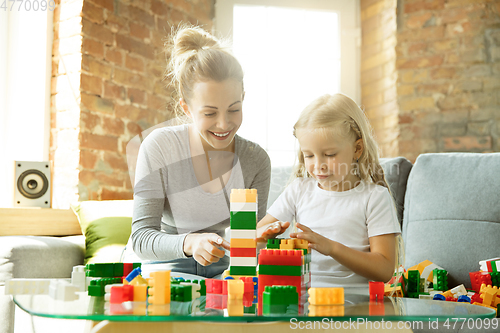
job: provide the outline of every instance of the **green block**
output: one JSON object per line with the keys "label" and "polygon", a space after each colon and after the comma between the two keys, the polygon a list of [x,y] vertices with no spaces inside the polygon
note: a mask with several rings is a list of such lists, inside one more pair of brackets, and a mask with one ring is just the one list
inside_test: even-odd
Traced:
{"label": "green block", "polygon": [[492,282],[492,286],[495,286],[500,287],[500,272],[490,272],[490,274]]}
{"label": "green block", "polygon": [[230,225],[231,229],[235,229],[256,230],[257,218],[256,212],[230,212]]}
{"label": "green block", "polygon": [[433,272],[433,286],[434,290],[443,291],[444,291],[448,290],[447,271],[445,270],[434,269]]}
{"label": "green block", "polygon": [[120,277],[124,275],[124,267],[123,263],[115,263],[113,269],[114,267],[114,277]]}
{"label": "green block", "polygon": [[244,313],[251,314],[255,314],[257,312],[256,309],[256,304],[252,304],[252,306],[248,307],[244,307]]}
{"label": "green block", "polygon": [[[116,276],[114,270],[114,263],[96,263],[92,264],[87,264],[85,270],[86,268],[86,276],[93,277],[114,277]],[[122,267],[122,273],[120,276],[124,275],[123,274],[123,269]]]}
{"label": "green block", "polygon": [[263,304],[273,304],[271,305],[282,304],[286,305],[293,304],[298,304],[298,294],[295,286],[266,286],[263,295]]}
{"label": "green block", "polygon": [[121,283],[123,279],[119,278],[105,278],[101,279],[90,280],[90,284],[88,287],[88,295],[91,296],[104,296],[105,292],[105,286],[109,284],[114,284]]}
{"label": "green block", "polygon": [[268,275],[292,276],[301,276],[302,274],[302,266],[286,266],[266,265],[259,265],[259,274]]}
{"label": "green block", "polygon": [[171,285],[171,301],[184,302],[188,302],[192,300],[192,286],[188,285]]}
{"label": "green block", "polygon": [[417,298],[418,296],[420,281],[420,272],[417,270],[409,270],[408,273],[408,282],[407,286],[408,290],[408,293],[417,293]]}
{"label": "green block", "polygon": [[279,249],[280,247],[280,239],[268,239],[267,244],[267,249]]}
{"label": "green block", "polygon": [[233,275],[254,276],[256,275],[256,267],[252,266],[231,266],[229,267],[230,273],[228,274]]}

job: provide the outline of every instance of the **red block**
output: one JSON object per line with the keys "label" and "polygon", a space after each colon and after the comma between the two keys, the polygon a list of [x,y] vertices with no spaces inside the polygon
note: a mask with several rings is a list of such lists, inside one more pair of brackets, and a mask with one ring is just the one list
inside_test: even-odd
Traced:
{"label": "red block", "polygon": [[248,307],[252,306],[253,302],[254,295],[253,291],[251,292],[244,292],[243,297],[243,306]]}
{"label": "red block", "polygon": [[228,295],[228,293],[227,280],[222,280],[222,294],[224,295]]}
{"label": "red block", "polygon": [[207,294],[206,297],[206,308],[221,309],[223,309],[227,307],[227,297],[226,295],[216,294]]}
{"label": "red block", "polygon": [[475,302],[483,304],[481,303],[483,303],[483,299],[481,298],[479,293],[476,293],[471,296],[471,304],[475,303]]}
{"label": "red block", "polygon": [[130,272],[134,269],[133,267],[133,263],[124,263],[123,266],[123,276],[126,277],[128,276]]}
{"label": "red block", "polygon": [[382,282],[369,281],[369,288],[370,300],[379,300],[379,301],[383,300],[384,296],[384,283]]}
{"label": "red block", "polygon": [[111,290],[110,303],[115,304],[117,304],[129,301],[133,301],[133,297],[134,295],[133,290],[133,286],[131,285],[125,285],[121,286],[115,286],[111,287]]}
{"label": "red block", "polygon": [[253,278],[254,277],[240,277],[240,281],[241,279],[244,283],[244,293],[253,293],[255,289],[254,287]]}
{"label": "red block", "polygon": [[301,266],[302,262],[303,250],[290,250],[268,249],[261,249],[259,256],[259,264],[266,265],[291,266]]}
{"label": "red block", "polygon": [[232,248],[231,246],[230,251],[230,256],[233,257],[257,257],[256,249],[254,248]]}
{"label": "red block", "polygon": [[483,283],[487,285],[492,285],[491,276],[488,272],[477,271],[475,272],[470,272],[469,274],[471,282],[471,287],[474,291],[479,292],[480,290],[481,284]]}
{"label": "red block", "polygon": [[207,279],[205,280],[206,288],[206,293],[209,294],[222,294],[223,292],[223,282],[222,280],[212,279]]}
{"label": "red block", "polygon": [[377,302],[379,301],[373,302],[371,301],[369,304],[369,315],[372,316],[384,316],[385,314],[385,306],[383,302]]}

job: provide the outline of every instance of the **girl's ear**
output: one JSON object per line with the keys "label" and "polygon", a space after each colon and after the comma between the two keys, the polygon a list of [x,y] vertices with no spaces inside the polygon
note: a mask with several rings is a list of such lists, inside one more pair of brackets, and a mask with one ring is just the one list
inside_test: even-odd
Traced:
{"label": "girl's ear", "polygon": [[187,104],[183,98],[180,98],[179,101],[179,103],[184,112],[188,117],[192,118],[192,117]]}
{"label": "girl's ear", "polygon": [[361,156],[363,152],[364,148],[364,144],[362,139],[358,139],[355,143],[355,155],[356,159],[359,159]]}

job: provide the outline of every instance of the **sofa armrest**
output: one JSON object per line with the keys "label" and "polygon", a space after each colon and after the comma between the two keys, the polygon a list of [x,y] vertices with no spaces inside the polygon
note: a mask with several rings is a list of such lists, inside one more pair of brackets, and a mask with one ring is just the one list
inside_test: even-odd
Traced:
{"label": "sofa armrest", "polygon": [[75,237],[53,237],[31,236],[0,236],[0,285],[7,279],[14,278],[67,278],[71,277],[72,267],[78,265],[82,265],[84,260],[84,235]]}

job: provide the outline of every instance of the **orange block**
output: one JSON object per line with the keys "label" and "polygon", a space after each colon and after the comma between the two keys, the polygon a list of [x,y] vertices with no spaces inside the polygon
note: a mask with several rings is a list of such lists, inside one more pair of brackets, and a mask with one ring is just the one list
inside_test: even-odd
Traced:
{"label": "orange block", "polygon": [[233,248],[256,248],[256,240],[254,239],[247,239],[235,238],[231,238],[230,241],[230,247]]}
{"label": "orange block", "polygon": [[230,197],[230,202],[257,202],[257,189],[232,189]]}
{"label": "orange block", "polygon": [[333,287],[329,288],[309,288],[309,303],[313,305],[335,305],[344,304],[344,288],[336,288]]}
{"label": "orange block", "polygon": [[148,301],[150,304],[159,305],[169,304],[171,295],[170,290],[170,271],[158,271],[150,273],[149,285],[150,287],[148,291],[149,295]]}
{"label": "orange block", "polygon": [[134,302],[146,302],[147,298],[147,285],[134,285],[133,291],[134,295]]}
{"label": "orange block", "polygon": [[295,241],[292,237],[292,239],[282,239],[280,242],[280,250],[285,249],[289,250],[293,250],[295,247]]}

